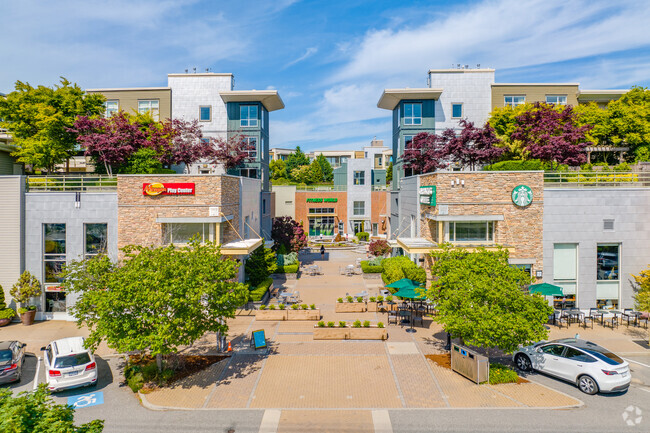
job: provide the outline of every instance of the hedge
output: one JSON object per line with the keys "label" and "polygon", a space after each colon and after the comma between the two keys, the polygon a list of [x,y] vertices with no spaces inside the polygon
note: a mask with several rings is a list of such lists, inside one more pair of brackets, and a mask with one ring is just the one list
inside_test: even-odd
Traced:
{"label": "hedge", "polygon": [[262,300],[262,299],[273,283],[273,279],[269,277],[260,283],[258,286],[251,290],[251,286],[249,284],[249,299],[254,302],[258,302]]}
{"label": "hedge", "polygon": [[367,261],[361,261],[360,263],[363,273],[381,273],[383,270],[383,266],[379,265],[372,265]]}
{"label": "hedge", "polygon": [[360,241],[368,241],[369,237],[370,236],[368,232],[358,232],[356,235],[356,236],[359,240]]}
{"label": "hedge", "polygon": [[398,256],[385,259],[381,262],[384,269],[382,273],[382,279],[386,285],[404,278],[408,278],[423,284],[426,282],[426,271],[411,261],[408,257],[402,256]]}
{"label": "hedge", "polygon": [[300,263],[296,263],[298,264],[281,266],[278,265],[276,270],[275,273],[278,274],[297,273],[300,265]]}

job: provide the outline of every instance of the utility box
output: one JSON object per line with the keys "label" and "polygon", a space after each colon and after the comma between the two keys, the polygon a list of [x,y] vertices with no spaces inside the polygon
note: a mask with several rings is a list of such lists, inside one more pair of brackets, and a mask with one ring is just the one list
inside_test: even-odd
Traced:
{"label": "utility box", "polygon": [[465,347],[456,344],[452,344],[451,351],[451,366],[452,370],[479,384],[483,382],[489,381],[489,358],[479,354]]}

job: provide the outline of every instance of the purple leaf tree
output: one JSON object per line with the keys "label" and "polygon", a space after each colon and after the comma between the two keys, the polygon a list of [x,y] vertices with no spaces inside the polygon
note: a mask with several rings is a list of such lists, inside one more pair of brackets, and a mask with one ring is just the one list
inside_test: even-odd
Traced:
{"label": "purple leaf tree", "polygon": [[214,150],[209,141],[203,138],[201,127],[197,120],[189,121],[178,119],[171,120],[167,119],[159,124],[150,124],[148,134],[149,145],[156,150],[160,162],[166,166],[185,164],[187,170],[191,164],[204,159],[208,159],[212,157]]}
{"label": "purple leaf tree", "polygon": [[405,150],[403,156],[404,168],[412,170],[417,173],[425,173],[441,169],[446,167],[445,156],[445,143],[442,137],[434,134],[430,134],[423,132],[413,137],[412,141],[406,144]]}
{"label": "purple leaf tree", "polygon": [[586,138],[585,134],[591,129],[591,125],[578,126],[577,118],[572,106],[567,106],[559,110],[550,104],[535,103],[533,108],[516,117],[517,126],[510,138],[521,141],[530,157],[551,163],[554,169],[558,164],[566,164],[572,166],[577,166],[586,162],[585,147],[591,144]]}
{"label": "purple leaf tree", "polygon": [[215,163],[222,164],[226,170],[232,169],[244,163],[252,160],[251,152],[255,151],[255,146],[249,143],[243,135],[235,135],[227,139],[217,138],[212,138],[211,142],[214,149],[211,155]]}
{"label": "purple leaf tree", "polygon": [[462,129],[458,135],[452,129],[448,129],[443,132],[443,139],[446,145],[444,153],[450,159],[456,161],[463,167],[467,167],[474,171],[478,165],[494,162],[502,155],[505,149],[501,148],[495,146],[499,141],[493,128],[488,124],[481,128],[475,127],[473,123],[462,119],[459,123]]}
{"label": "purple leaf tree", "polygon": [[274,241],[273,249],[278,253],[298,252],[307,245],[307,239],[302,226],[292,218],[288,216],[282,217],[274,218],[272,227],[271,236]]}

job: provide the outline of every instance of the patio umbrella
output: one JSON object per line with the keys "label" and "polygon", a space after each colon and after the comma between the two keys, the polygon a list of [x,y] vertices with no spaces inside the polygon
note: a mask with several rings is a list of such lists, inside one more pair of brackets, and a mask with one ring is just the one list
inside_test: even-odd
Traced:
{"label": "patio umbrella", "polygon": [[[403,298],[421,300],[425,299],[424,295],[420,294],[415,291],[416,285],[411,287],[406,287],[400,288],[397,292],[393,294],[393,296]],[[406,330],[408,332],[416,332],[413,328],[413,318],[412,316],[414,312],[413,305],[410,309],[411,311],[411,315],[410,320],[411,328]]]}
{"label": "patio umbrella", "polygon": [[399,280],[385,286],[385,287],[392,288],[400,289],[405,288],[410,288],[419,287],[421,283],[405,278]]}
{"label": "patio umbrella", "polygon": [[558,286],[547,283],[542,283],[538,284],[530,285],[528,289],[530,293],[538,293],[544,296],[564,296],[562,288]]}

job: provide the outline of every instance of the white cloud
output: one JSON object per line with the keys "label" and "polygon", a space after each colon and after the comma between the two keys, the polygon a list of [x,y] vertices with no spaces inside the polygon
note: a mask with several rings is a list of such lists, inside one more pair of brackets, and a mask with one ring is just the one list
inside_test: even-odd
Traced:
{"label": "white cloud", "polygon": [[285,69],[296,64],[305,60],[310,57],[314,54],[318,52],[318,47],[311,47],[307,48],[304,54],[286,64],[283,69]]}

